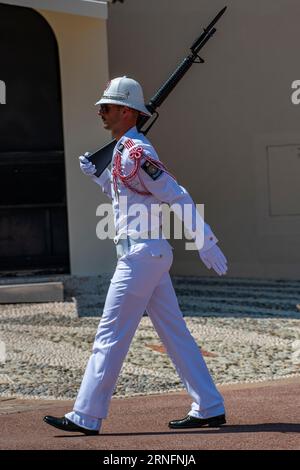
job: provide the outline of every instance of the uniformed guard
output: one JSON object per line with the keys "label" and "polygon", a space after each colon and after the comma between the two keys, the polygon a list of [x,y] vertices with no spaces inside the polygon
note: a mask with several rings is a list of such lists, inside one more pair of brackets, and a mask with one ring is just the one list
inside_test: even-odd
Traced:
{"label": "uniformed guard", "polygon": [[[88,159],[88,154],[79,157],[81,170],[100,186],[105,194],[112,200],[116,235],[115,239],[118,261],[108,292],[103,313],[96,335],[92,351],[73,410],[61,418],[47,416],[43,419],[49,424],[66,431],[80,431],[86,434],[97,434],[101,427],[102,419],[107,417],[110,402],[120,370],[141,317],[146,310],[182,381],[193,400],[190,411],[186,417],[169,423],[170,428],[187,428],[207,426],[220,426],[226,422],[223,400],[211,377],[198,346],[188,330],[180,310],[169,272],[173,260],[172,247],[164,236],[150,237],[160,228],[161,219],[159,214],[151,219],[150,236],[148,229],[138,231],[135,225],[131,223],[130,208],[134,204],[142,204],[150,209],[151,205],[165,203],[183,208],[188,203],[196,215],[196,207],[188,193],[160,161],[154,148],[145,136],[137,131],[136,124],[140,113],[150,115],[144,103],[143,90],[138,82],[125,76],[111,80],[105,90],[102,97],[96,104],[105,129],[110,130],[117,141],[113,155],[111,172],[108,168],[99,177],[95,176],[96,168]],[[208,225],[204,223],[204,240],[199,245],[199,256],[208,269],[213,269],[219,276],[227,273],[227,261],[217,244],[217,239]],[[193,236],[193,226],[183,218],[186,230]],[[122,204],[124,197],[127,203],[125,210]]]}

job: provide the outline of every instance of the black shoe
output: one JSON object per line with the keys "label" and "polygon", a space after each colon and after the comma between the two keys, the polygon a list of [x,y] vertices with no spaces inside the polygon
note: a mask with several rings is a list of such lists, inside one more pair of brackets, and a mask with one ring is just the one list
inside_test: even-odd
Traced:
{"label": "black shoe", "polygon": [[176,420],[172,421],[169,422],[169,427],[172,428],[176,429],[189,428],[196,428],[205,426],[212,427],[218,427],[226,423],[225,414],[224,414],[204,419],[190,416],[189,415],[184,418],[180,420]]}
{"label": "black shoe", "polygon": [[87,435],[98,435],[99,431],[94,430],[90,430],[77,425],[65,417],[59,418],[54,417],[50,416],[45,416],[43,420],[48,424],[57,428],[64,431],[73,432],[81,432]]}

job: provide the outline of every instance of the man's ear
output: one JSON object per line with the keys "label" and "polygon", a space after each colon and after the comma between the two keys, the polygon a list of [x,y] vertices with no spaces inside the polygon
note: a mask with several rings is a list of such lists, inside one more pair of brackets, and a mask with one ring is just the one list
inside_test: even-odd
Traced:
{"label": "man's ear", "polygon": [[137,119],[140,113],[139,112],[139,111],[132,108],[129,108],[132,116]]}

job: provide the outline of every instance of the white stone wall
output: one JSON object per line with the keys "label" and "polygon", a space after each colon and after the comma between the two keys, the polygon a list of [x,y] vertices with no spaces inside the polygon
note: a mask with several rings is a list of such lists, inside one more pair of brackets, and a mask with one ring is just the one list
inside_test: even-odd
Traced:
{"label": "white stone wall", "polygon": [[69,233],[71,273],[79,275],[94,274],[111,271],[114,260],[114,248],[109,241],[100,242],[96,236],[96,227],[98,220],[96,216],[96,209],[99,203],[105,201],[100,188],[82,174],[79,167],[78,156],[87,151],[92,151],[101,147],[111,138],[109,133],[104,131],[97,115],[97,109],[94,105],[108,80],[108,61],[107,52],[106,21],[101,19],[89,18],[47,11],[39,10],[51,26],[58,42],[62,90],[64,135]]}

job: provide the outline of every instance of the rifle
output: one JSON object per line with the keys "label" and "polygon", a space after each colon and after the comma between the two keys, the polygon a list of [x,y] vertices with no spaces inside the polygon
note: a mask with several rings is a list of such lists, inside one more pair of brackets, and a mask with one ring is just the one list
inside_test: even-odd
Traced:
{"label": "rifle", "polygon": [[[199,52],[213,35],[217,31],[214,26],[224,13],[227,8],[226,5],[216,16],[206,28],[204,28],[202,34],[194,42],[190,48],[190,53],[180,64],[169,78],[159,89],[156,93],[150,100],[146,107],[152,115],[151,117],[140,115],[137,124],[138,131],[146,135],[159,117],[158,113],[156,110],[164,101],[194,63],[204,63],[205,61],[199,56]],[[96,172],[95,174],[98,178],[111,162],[114,148],[116,144],[115,139],[91,155],[87,158],[96,166]],[[147,128],[143,129],[144,126],[148,120],[154,118]]]}

